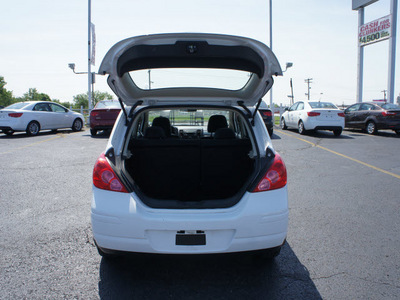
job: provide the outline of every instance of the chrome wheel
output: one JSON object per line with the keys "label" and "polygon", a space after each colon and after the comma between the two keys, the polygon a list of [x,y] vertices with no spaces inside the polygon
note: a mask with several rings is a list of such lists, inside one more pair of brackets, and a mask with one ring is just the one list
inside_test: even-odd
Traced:
{"label": "chrome wheel", "polygon": [[282,118],[281,121],[280,126],[281,124],[281,128],[282,130],[286,130],[287,128],[284,118]]}
{"label": "chrome wheel", "polygon": [[34,121],[33,121],[29,123],[26,130],[27,135],[34,136],[38,134],[40,130],[40,126],[38,122]]}
{"label": "chrome wheel", "polygon": [[376,125],[373,121],[369,121],[371,122],[368,122],[367,127],[366,129],[368,134],[375,134],[377,132]]}
{"label": "chrome wheel", "polygon": [[305,134],[305,130],[304,125],[302,121],[300,121],[298,125],[298,131],[301,135]]}
{"label": "chrome wheel", "polygon": [[76,132],[76,131],[80,131],[82,129],[83,125],[82,121],[79,119],[75,119],[75,120],[72,126],[72,130]]}

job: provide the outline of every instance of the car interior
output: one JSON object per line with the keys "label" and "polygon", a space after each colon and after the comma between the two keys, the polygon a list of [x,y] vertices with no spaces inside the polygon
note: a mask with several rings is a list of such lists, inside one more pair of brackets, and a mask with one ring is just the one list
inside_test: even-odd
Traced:
{"label": "car interior", "polygon": [[[169,114],[170,118],[161,115],[166,111],[146,111],[139,113],[130,130],[131,137],[126,149],[125,162],[126,169],[140,191],[150,198],[183,201],[198,201],[210,199],[225,199],[233,196],[241,190],[254,170],[255,157],[247,123],[244,116],[236,110],[204,110],[203,125],[195,119],[197,109],[183,110],[170,110]],[[150,120],[155,115],[154,119]]]}

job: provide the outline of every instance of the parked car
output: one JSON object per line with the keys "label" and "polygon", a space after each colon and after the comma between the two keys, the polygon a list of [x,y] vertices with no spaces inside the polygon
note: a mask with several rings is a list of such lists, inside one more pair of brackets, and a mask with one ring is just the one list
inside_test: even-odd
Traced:
{"label": "parked car", "polygon": [[389,103],[357,103],[345,109],[345,127],[350,128],[357,128],[365,130],[370,134],[376,134],[379,129],[391,129],[396,132],[397,135],[400,135],[400,107],[397,105]]}
{"label": "parked car", "polygon": [[[248,38],[215,34],[183,33],[141,36],[123,40],[109,50],[99,69],[99,73],[109,75],[108,82],[111,88],[124,103],[123,111],[117,120],[107,146],[95,164],[93,172],[93,193],[91,209],[91,220],[94,239],[100,255],[105,257],[128,252],[184,254],[228,253],[258,250],[263,258],[277,256],[287,236],[288,216],[287,174],[283,160],[273,147],[262,118],[255,109],[256,104],[273,85],[272,75],[283,75],[278,60],[269,48],[260,42]],[[145,81],[149,68],[159,84],[149,89]],[[233,74],[242,80],[243,88],[226,88],[226,83],[231,84]],[[174,74],[190,73],[191,83],[176,81]],[[203,122],[195,122],[194,117],[200,110],[204,116]],[[206,78],[208,86],[194,86]],[[178,134],[174,133],[173,127],[177,128]],[[171,79],[172,87],[166,82]]]}
{"label": "parked car", "polygon": [[63,128],[70,128],[74,131],[79,131],[82,129],[84,122],[84,118],[82,114],[74,112],[57,103],[46,101],[29,101],[12,104],[0,110],[0,129],[7,135],[11,135],[17,131],[26,131],[26,135],[37,135],[42,130],[55,130]]}
{"label": "parked car", "polygon": [[272,136],[273,132],[274,120],[275,120],[273,112],[268,108],[267,104],[263,101],[262,101],[259,108],[259,111],[267,128],[269,135]]}
{"label": "parked car", "polygon": [[118,101],[110,100],[105,100],[103,101],[99,101],[91,112],[90,115],[90,131],[92,136],[95,136],[99,130],[110,130],[112,129],[117,118],[121,110],[121,106]]}
{"label": "parked car", "polygon": [[333,103],[320,101],[316,102],[299,101],[294,104],[282,114],[280,122],[281,128],[284,130],[288,128],[297,128],[300,134],[304,134],[308,131],[315,130],[332,130],[335,136],[340,136],[344,127],[344,115],[343,111],[339,109]]}

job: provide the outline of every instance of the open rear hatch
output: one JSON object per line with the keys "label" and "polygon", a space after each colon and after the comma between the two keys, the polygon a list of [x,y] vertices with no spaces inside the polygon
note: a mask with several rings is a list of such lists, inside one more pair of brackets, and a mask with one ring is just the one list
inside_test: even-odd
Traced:
{"label": "open rear hatch", "polygon": [[[141,36],[124,40],[114,45],[107,53],[99,69],[100,74],[109,74],[108,83],[113,91],[127,106],[136,106],[138,101],[143,101],[143,105],[200,104],[237,105],[239,102],[246,106],[254,106],[268,91],[272,87],[273,81],[272,76],[282,75],[282,71],[278,61],[273,53],[267,46],[260,42],[252,39],[242,37],[213,34],[187,33]],[[236,71],[238,77],[241,81],[234,77],[232,71]],[[197,78],[188,83],[193,74]],[[157,74],[164,75],[162,80]],[[172,85],[165,80],[171,80]],[[202,83],[206,79],[206,83]]]}

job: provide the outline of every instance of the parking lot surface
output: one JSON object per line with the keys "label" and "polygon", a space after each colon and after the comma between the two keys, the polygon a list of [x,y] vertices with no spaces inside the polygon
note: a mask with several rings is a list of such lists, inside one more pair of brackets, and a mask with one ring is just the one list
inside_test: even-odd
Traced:
{"label": "parking lot surface", "polygon": [[356,131],[344,131],[341,137],[334,137],[330,131],[301,136],[295,131],[275,129],[272,139],[275,148],[281,155],[287,165],[290,208],[290,218],[288,240],[281,253],[272,263],[261,264],[246,255],[176,256],[139,255],[113,261],[104,260],[97,254],[90,229],[90,208],[93,165],[107,143],[107,134],[91,137],[88,130],[76,133],[66,130],[55,134],[43,132],[36,137],[29,137],[24,134],[16,134],[10,137],[0,134],[0,252],[0,299],[244,299],[400,299],[400,215],[400,160],[398,154],[400,147],[400,138],[390,131],[383,131],[373,136]]}

